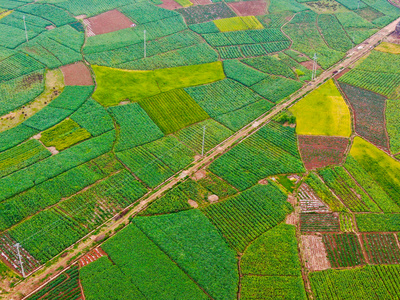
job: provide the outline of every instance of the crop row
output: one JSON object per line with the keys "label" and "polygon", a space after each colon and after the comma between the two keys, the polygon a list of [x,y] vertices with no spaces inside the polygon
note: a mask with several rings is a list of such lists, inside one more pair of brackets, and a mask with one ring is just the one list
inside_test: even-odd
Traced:
{"label": "crop row", "polygon": [[336,232],[340,231],[339,220],[336,214],[310,214],[302,213],[300,216],[300,224],[301,232]]}
{"label": "crop row", "polygon": [[400,264],[400,251],[395,236],[392,234],[362,234],[364,246],[370,263],[377,264]]}
{"label": "crop row", "polygon": [[347,267],[360,265],[364,263],[364,259],[361,247],[356,234],[350,233],[343,234],[323,234],[323,241],[325,245],[330,263],[334,268],[341,267]]}
{"label": "crop row", "polygon": [[286,200],[286,196],[281,192],[277,186],[271,182],[267,185],[257,185],[245,191],[222,202],[207,207],[202,210],[215,226],[220,230],[231,246],[239,252],[243,252],[247,245],[267,230],[281,222],[292,209],[290,205]]}

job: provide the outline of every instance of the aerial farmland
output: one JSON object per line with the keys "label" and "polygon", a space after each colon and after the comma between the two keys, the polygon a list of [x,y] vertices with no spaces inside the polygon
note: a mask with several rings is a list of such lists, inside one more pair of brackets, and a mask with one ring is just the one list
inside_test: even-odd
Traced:
{"label": "aerial farmland", "polygon": [[0,299],[11,300],[207,300],[261,299],[282,300],[400,299],[400,0],[394,0],[39,0],[0,0]]}

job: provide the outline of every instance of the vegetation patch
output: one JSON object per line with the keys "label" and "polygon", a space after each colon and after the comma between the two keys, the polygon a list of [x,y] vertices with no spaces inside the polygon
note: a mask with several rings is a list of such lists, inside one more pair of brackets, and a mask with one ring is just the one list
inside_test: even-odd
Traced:
{"label": "vegetation patch", "polygon": [[389,232],[400,231],[400,214],[356,214],[356,220],[358,229],[362,232]]}
{"label": "vegetation patch", "polygon": [[49,147],[53,146],[59,151],[63,150],[77,143],[87,139],[91,137],[90,133],[85,129],[80,127],[77,123],[70,119],[66,119],[57,125],[43,132],[42,132],[40,140],[42,141],[45,146]]}
{"label": "vegetation patch", "polygon": [[[305,171],[299,155],[297,147],[294,129],[290,127],[285,127],[275,123],[270,123],[224,154],[211,164],[210,170],[236,187],[241,190],[248,188],[262,179],[272,175],[291,173],[301,173]],[[247,159],[252,156],[251,160]]]}
{"label": "vegetation patch", "polygon": [[247,246],[256,238],[269,229],[280,223],[292,209],[290,205],[286,200],[286,195],[282,193],[276,185],[270,182],[268,185],[257,185],[245,191],[237,196],[234,196],[222,202],[207,207],[201,210],[221,232],[230,245],[239,252],[243,252]]}
{"label": "vegetation patch", "polygon": [[164,134],[170,134],[190,125],[205,120],[210,116],[182,89],[177,89],[154,96],[140,101],[140,104],[150,117],[158,126]]}
{"label": "vegetation patch", "polygon": [[[238,275],[236,254],[228,245],[218,231],[206,217],[198,210],[189,211],[153,217],[143,217],[133,219],[133,223],[137,226],[196,282],[210,295],[216,298],[220,297],[230,299],[235,298],[237,293]],[[180,246],[176,248],[176,244],[170,242],[171,240],[178,241]]]}
{"label": "vegetation patch", "polygon": [[158,139],[164,136],[161,131],[148,115],[140,106],[138,103],[131,104],[113,107],[109,108],[109,110],[119,126],[119,133],[115,147],[115,151],[123,151]]}

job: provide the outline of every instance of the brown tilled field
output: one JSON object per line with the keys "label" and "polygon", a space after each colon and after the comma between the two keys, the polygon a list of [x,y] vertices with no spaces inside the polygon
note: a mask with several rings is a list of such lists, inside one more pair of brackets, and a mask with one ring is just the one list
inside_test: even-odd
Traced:
{"label": "brown tilled field", "polygon": [[78,62],[73,64],[67,65],[60,68],[64,76],[64,82],[66,86],[72,86],[76,85],[81,86],[88,86],[93,85],[93,81],[89,70],[86,65],[82,62]]}
{"label": "brown tilled field", "polygon": [[87,27],[87,35],[90,36],[108,33],[127,28],[135,26],[130,19],[123,14],[117,10],[112,10],[101,14],[84,20],[84,22]]}
{"label": "brown tilled field", "polygon": [[344,154],[349,142],[347,138],[338,137],[318,136],[304,136],[298,135],[300,153],[304,163],[305,167],[310,170],[310,169],[321,168],[331,165],[336,165],[341,163],[343,159]]}
{"label": "brown tilled field", "polygon": [[264,1],[247,1],[243,2],[236,2],[228,3],[228,4],[237,15],[242,16],[248,16],[263,15],[266,13],[267,7],[267,3]]}

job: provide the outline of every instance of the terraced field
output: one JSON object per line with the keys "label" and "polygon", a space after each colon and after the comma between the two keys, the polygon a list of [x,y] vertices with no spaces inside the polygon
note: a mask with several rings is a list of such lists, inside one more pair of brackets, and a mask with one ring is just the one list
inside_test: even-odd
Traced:
{"label": "terraced field", "polygon": [[204,0],[0,0],[0,299],[110,300],[144,299],[396,299],[400,297],[397,290],[400,259],[400,160],[400,133],[398,129],[400,78],[400,37],[392,32],[400,18],[400,9],[385,0],[323,0],[319,1],[285,0],[216,1]]}

